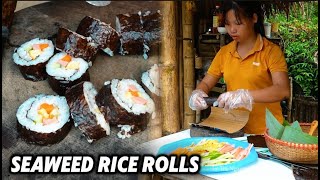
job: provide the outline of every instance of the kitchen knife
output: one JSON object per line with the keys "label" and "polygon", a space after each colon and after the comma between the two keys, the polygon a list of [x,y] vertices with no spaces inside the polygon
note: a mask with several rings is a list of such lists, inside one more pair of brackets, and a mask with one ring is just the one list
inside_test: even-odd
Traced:
{"label": "kitchen knife", "polygon": [[217,97],[204,97],[204,99],[208,106],[216,106],[214,107],[218,106],[217,98],[218,99]]}

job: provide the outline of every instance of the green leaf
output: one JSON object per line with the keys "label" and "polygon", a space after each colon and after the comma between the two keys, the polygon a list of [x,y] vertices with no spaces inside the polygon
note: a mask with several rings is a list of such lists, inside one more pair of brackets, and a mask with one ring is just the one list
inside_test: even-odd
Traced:
{"label": "green leaf", "polygon": [[289,142],[297,143],[308,144],[318,144],[318,138],[316,136],[312,136],[308,134],[298,130],[293,127],[289,126],[286,126],[283,132],[283,134],[281,138],[281,140]]}
{"label": "green leaf", "polygon": [[280,139],[282,135],[284,128],[284,126],[279,123],[279,122],[273,115],[269,110],[269,109],[266,108],[266,125],[268,130],[268,134],[272,137],[277,138],[275,139]]}

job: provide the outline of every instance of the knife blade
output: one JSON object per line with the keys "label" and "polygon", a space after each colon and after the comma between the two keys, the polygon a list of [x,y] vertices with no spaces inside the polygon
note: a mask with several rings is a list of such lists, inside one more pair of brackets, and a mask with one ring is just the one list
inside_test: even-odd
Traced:
{"label": "knife blade", "polygon": [[270,160],[280,163],[290,168],[295,167],[306,169],[314,169],[316,168],[306,166],[300,165],[293,163],[282,160],[264,153],[257,152],[259,158],[263,159]]}
{"label": "knife blade", "polygon": [[215,97],[204,97],[204,99],[208,106],[218,106],[218,104],[217,99],[219,98]]}

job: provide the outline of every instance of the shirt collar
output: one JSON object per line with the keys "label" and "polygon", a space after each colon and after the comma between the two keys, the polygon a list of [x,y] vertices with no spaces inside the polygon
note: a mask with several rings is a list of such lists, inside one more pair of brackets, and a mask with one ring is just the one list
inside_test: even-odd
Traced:
{"label": "shirt collar", "polygon": [[[256,40],[255,44],[252,50],[249,52],[247,57],[249,56],[255,52],[261,51],[263,47],[263,39],[261,35],[259,33],[258,36]],[[237,46],[237,42],[236,41],[232,41],[231,43],[230,54],[238,58],[240,58],[240,57],[236,50]]]}

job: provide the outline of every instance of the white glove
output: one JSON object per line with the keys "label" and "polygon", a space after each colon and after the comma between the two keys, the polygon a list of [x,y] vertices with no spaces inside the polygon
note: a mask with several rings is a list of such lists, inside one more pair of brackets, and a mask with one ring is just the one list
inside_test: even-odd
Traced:
{"label": "white glove", "polygon": [[202,110],[207,108],[208,106],[203,97],[208,97],[208,95],[203,91],[199,89],[197,89],[193,91],[190,97],[189,102],[189,107],[193,110]]}
{"label": "white glove", "polygon": [[227,92],[220,95],[218,99],[219,107],[223,107],[225,111],[229,111],[229,110],[241,107],[248,109],[250,111],[252,110],[253,98],[249,92],[248,90],[243,89],[239,89],[239,90]]}

